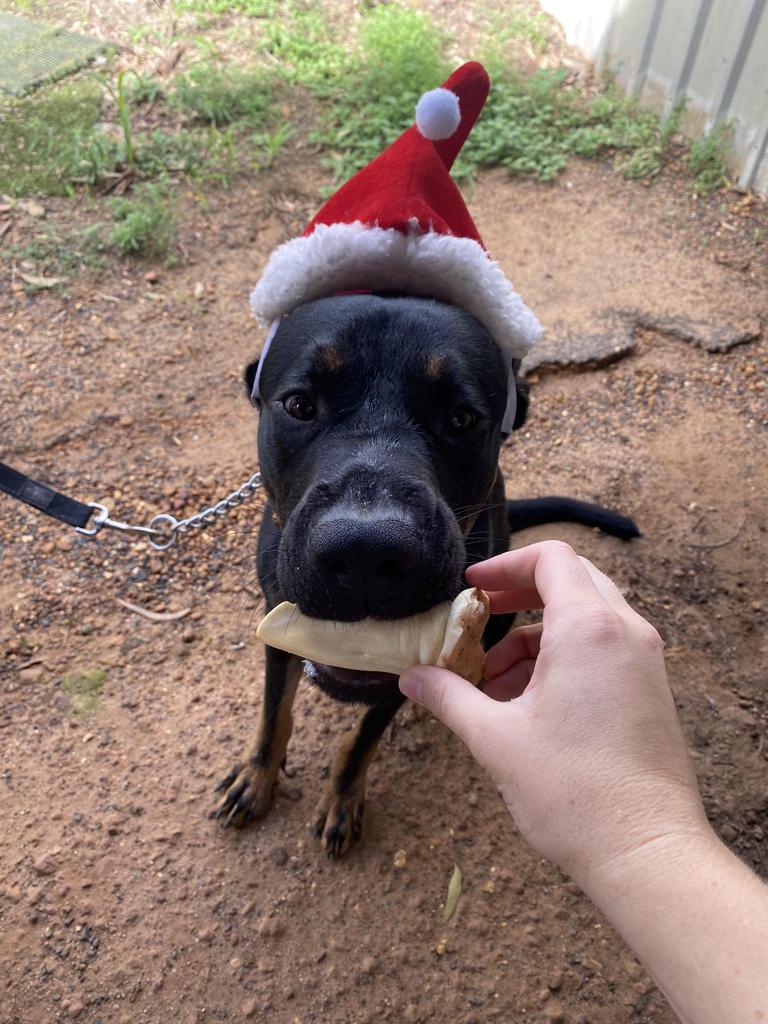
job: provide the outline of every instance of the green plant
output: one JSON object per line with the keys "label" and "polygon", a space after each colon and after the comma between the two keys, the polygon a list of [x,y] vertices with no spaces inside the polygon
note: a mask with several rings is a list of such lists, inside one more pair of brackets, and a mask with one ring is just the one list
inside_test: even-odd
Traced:
{"label": "green plant", "polygon": [[322,101],[318,127],[311,137],[326,149],[326,162],[333,170],[335,180],[345,178],[372,159],[412,122],[415,104],[422,92],[440,83],[447,72],[447,63],[444,55],[445,39],[426,16],[393,4],[374,8],[362,21],[358,43],[338,66],[332,76],[311,77],[304,82]]}
{"label": "green plant", "polygon": [[107,675],[104,669],[90,669],[66,674],[63,678],[61,688],[70,698],[73,713],[78,717],[89,717],[97,711],[100,694]]}
{"label": "green plant", "polygon": [[163,95],[163,85],[160,79],[147,73],[140,73],[134,72],[133,82],[128,86],[127,97],[130,103],[134,105],[145,103],[153,103]]}
{"label": "green plant", "polygon": [[101,113],[102,93],[97,83],[88,80],[49,87],[41,93],[18,100],[7,101],[0,106],[0,192],[18,195],[37,193],[45,195],[66,195],[72,192],[81,176],[88,180],[115,168],[118,158],[117,148],[99,129]]}
{"label": "green plant", "polygon": [[188,11],[205,14],[220,15],[230,13],[238,13],[257,18],[270,17],[276,13],[276,0],[176,0],[175,8],[179,11]]}
{"label": "green plant", "polygon": [[293,134],[293,130],[287,122],[282,122],[273,132],[257,134],[252,137],[252,143],[264,150],[266,156],[262,159],[256,159],[253,165],[256,170],[271,169],[280,150],[284,144]]}
{"label": "green plant", "polygon": [[36,235],[25,245],[10,245],[0,250],[3,259],[9,262],[29,261],[35,264],[37,272],[46,276],[69,276],[86,269],[98,269],[104,265],[105,260],[104,256],[107,247],[103,237],[103,223],[96,223],[78,232],[67,232],[60,234],[54,231],[42,232]]}
{"label": "green plant", "polygon": [[124,254],[160,257],[167,257],[175,239],[176,227],[176,213],[170,193],[170,185],[166,178],[153,182],[145,182],[138,185],[131,196],[113,198],[111,202],[114,218],[114,223],[109,241]]}
{"label": "green plant", "polygon": [[185,74],[177,77],[169,103],[187,118],[219,126],[242,122],[250,124],[258,123],[267,112],[271,96],[271,87],[264,72],[258,68],[246,70],[231,67],[223,69],[208,64],[195,67]]}
{"label": "green plant", "polygon": [[684,160],[687,168],[694,177],[691,187],[694,192],[700,194],[709,194],[728,184],[729,180],[727,162],[727,157],[731,143],[731,125],[727,122],[721,122],[692,143]]}

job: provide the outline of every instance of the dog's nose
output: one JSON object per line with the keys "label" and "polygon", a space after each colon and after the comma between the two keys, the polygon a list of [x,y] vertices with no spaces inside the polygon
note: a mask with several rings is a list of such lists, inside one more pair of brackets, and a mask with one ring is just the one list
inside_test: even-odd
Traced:
{"label": "dog's nose", "polygon": [[336,520],[321,524],[313,532],[309,545],[312,559],[317,570],[328,585],[341,587],[374,600],[389,596],[405,583],[408,577],[422,562],[422,545],[417,531],[407,522],[389,518],[370,520]]}

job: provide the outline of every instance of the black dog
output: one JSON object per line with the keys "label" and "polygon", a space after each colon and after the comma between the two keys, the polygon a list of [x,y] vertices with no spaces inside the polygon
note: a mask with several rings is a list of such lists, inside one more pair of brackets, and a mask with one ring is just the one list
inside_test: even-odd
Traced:
{"label": "black dog", "polygon": [[[260,380],[259,457],[268,500],[259,537],[258,570],[268,609],[287,598],[310,616],[341,621],[409,616],[457,596],[466,566],[507,550],[512,530],[558,519],[576,520],[625,538],[638,535],[633,522],[590,505],[559,498],[506,502],[498,460],[508,380],[500,351],[484,327],[468,313],[435,301],[402,296],[348,295],[315,301],[299,308],[283,321],[265,361]],[[384,729],[402,702],[395,677],[307,664],[310,679],[334,699],[368,705],[357,727],[344,737],[317,812],[314,831],[332,857],[341,855],[360,836],[366,771]],[[285,759],[292,724],[291,707],[302,670],[300,659],[267,646],[265,695],[258,737],[246,757],[219,785],[225,792],[216,814],[227,824],[242,826],[267,813],[278,772]],[[484,640],[491,645],[508,631],[513,616],[492,617]],[[518,384],[517,427],[525,417],[528,390]],[[245,373],[249,390],[255,376],[255,364]]]}

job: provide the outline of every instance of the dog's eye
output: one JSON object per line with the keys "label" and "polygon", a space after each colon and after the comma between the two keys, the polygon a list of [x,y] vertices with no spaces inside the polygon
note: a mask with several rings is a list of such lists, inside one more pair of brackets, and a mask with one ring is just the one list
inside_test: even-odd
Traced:
{"label": "dog's eye", "polygon": [[286,411],[294,418],[304,421],[311,420],[316,415],[316,409],[314,404],[308,396],[302,393],[298,393],[287,396],[284,400],[283,404]]}
{"label": "dog's eye", "polygon": [[459,433],[466,432],[476,425],[478,418],[476,412],[468,406],[463,406],[454,410],[450,418],[450,424],[453,430]]}

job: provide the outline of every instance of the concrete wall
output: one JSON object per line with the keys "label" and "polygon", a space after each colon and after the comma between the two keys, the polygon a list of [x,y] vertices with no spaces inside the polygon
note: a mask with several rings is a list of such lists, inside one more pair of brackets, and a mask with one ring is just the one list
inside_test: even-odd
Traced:
{"label": "concrete wall", "polygon": [[542,8],[562,23],[567,39],[600,67],[613,69],[628,92],[667,116],[679,99],[687,98],[684,130],[696,135],[726,118],[733,127],[734,170],[741,184],[768,193],[768,0],[541,0]]}

